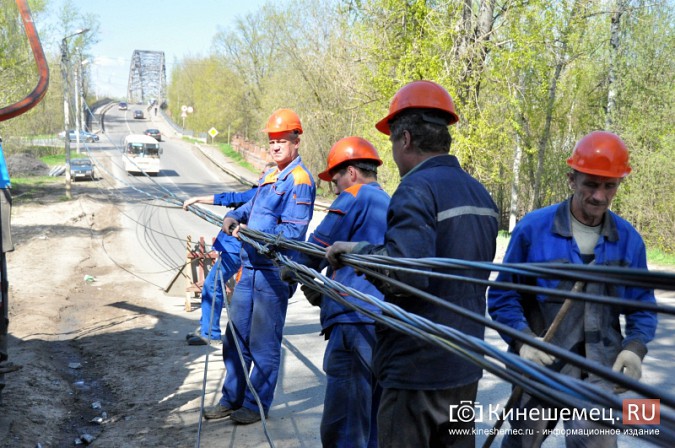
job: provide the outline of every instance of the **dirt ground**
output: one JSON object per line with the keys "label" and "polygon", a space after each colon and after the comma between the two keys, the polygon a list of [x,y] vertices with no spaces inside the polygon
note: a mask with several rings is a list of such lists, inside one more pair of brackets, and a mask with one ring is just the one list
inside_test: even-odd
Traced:
{"label": "dirt ground", "polygon": [[[5,374],[6,385],[0,406],[0,447],[67,447],[95,440],[95,446],[113,447],[136,446],[190,446],[194,444],[194,428],[187,430],[180,423],[181,416],[172,417],[171,413],[181,406],[173,400],[181,393],[177,390],[194,355],[185,344],[167,343],[167,339],[179,338],[174,319],[165,319],[160,293],[116,264],[109,254],[112,245],[123,244],[117,239],[119,210],[95,187],[95,182],[78,182],[73,185],[74,200],[65,201],[62,179],[57,185],[29,191],[13,191],[15,201],[12,214],[13,236],[16,250],[8,254],[10,292],[9,361],[22,366],[21,371]],[[199,387],[195,387],[188,397],[182,397],[182,403],[198,398]],[[87,281],[85,276],[92,276],[96,281]]]}

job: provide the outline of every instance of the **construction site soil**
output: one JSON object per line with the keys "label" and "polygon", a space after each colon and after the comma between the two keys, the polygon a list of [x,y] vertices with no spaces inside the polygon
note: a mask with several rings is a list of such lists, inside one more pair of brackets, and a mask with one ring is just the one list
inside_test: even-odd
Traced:
{"label": "construction site soil", "polygon": [[[182,343],[174,318],[163,310],[161,292],[136,277],[109,256],[112,248],[125,242],[116,236],[119,230],[119,209],[97,187],[95,182],[77,182],[73,184],[73,200],[65,200],[63,178],[53,184],[13,190],[12,230],[15,250],[7,254],[10,287],[9,326],[9,365],[21,366],[20,370],[6,374],[0,409],[0,447],[62,447],[93,443],[101,447],[192,446],[195,440],[195,425],[181,424],[182,413],[176,410],[186,402],[198,403],[200,387],[194,388],[190,396],[175,400],[185,375],[186,364],[195,360],[195,353]],[[190,421],[198,421],[199,405],[192,407]]]}

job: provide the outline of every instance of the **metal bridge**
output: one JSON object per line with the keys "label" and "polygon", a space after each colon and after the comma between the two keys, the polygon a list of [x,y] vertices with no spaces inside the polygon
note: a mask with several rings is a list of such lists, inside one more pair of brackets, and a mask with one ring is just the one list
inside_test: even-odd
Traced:
{"label": "metal bridge", "polygon": [[130,102],[141,102],[145,104],[155,99],[160,106],[165,100],[166,96],[166,73],[164,52],[160,51],[151,51],[135,50],[131,59],[129,76],[127,97]]}

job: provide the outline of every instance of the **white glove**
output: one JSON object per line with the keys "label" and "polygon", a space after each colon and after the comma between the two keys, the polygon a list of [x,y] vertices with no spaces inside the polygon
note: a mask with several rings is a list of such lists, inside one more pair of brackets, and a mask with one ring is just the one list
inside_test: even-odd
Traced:
{"label": "white glove", "polygon": [[641,378],[641,367],[642,361],[640,357],[632,351],[626,350],[622,350],[618,355],[612,369],[615,371],[620,372],[633,379],[638,380]]}
{"label": "white glove", "polygon": [[[529,345],[523,344],[520,349],[519,354],[521,358],[529,360],[535,363],[543,366],[547,366],[551,364],[555,361],[555,357],[545,352],[533,347]],[[536,338],[538,340],[543,342],[543,338]]]}

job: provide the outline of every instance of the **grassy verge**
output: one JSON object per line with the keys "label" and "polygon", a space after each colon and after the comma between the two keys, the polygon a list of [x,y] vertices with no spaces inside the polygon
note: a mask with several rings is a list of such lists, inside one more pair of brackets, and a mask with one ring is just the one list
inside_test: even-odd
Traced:
{"label": "grassy verge", "polygon": [[[67,200],[65,193],[65,177],[37,176],[28,176],[24,177],[11,177],[13,203],[17,203],[28,202],[43,198],[47,195],[51,195],[58,194],[58,190],[63,189],[63,195],[58,199],[63,200]],[[65,164],[65,154],[61,153],[52,153],[48,151],[39,156],[39,159],[50,167],[52,167]],[[79,155],[75,154],[70,156],[72,159],[84,157],[86,155]]]}
{"label": "grassy verge", "polygon": [[232,160],[240,166],[245,168],[253,173],[258,173],[258,171],[252,164],[248,162],[236,151],[232,148],[230,144],[224,143],[220,143],[216,145],[224,155]]}
{"label": "grassy verge", "polygon": [[47,165],[51,167],[65,164],[65,155],[63,154],[55,154],[51,155],[47,155],[40,157],[40,160],[47,164]]}
{"label": "grassy verge", "polygon": [[39,176],[32,176],[30,177],[17,177],[11,179],[12,189],[12,195],[13,203],[16,204],[42,199],[49,195],[50,196],[54,195],[57,190],[63,190],[63,194],[58,199],[64,201],[68,199],[65,195],[65,185],[63,177]]}
{"label": "grassy verge", "polygon": [[659,265],[670,267],[675,267],[675,255],[665,253],[658,249],[651,250],[647,250],[647,258],[649,263]]}

